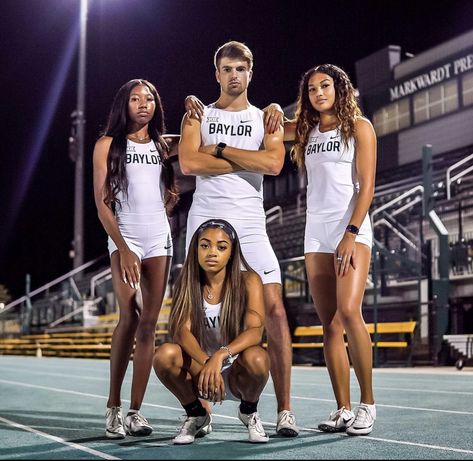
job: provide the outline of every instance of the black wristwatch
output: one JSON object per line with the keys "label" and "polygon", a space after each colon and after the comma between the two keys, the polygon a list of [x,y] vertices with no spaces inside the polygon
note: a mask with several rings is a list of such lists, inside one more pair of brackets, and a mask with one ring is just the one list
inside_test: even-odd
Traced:
{"label": "black wristwatch", "polygon": [[350,224],[346,227],[346,231],[355,235],[358,235],[359,231],[359,228],[356,226],[352,224]]}
{"label": "black wristwatch", "polygon": [[223,151],[226,147],[227,146],[226,143],[221,142],[219,143],[218,143],[215,150],[215,154],[216,158],[223,158]]}

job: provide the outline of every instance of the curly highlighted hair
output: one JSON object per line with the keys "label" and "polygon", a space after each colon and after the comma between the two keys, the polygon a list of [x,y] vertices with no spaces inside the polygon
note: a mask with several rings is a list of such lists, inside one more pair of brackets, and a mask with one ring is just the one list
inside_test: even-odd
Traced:
{"label": "curly highlighted hair", "polygon": [[363,115],[357,101],[354,88],[346,72],[340,68],[332,64],[322,64],[311,69],[304,74],[300,83],[295,116],[296,122],[296,131],[295,142],[291,152],[291,158],[297,164],[299,168],[303,168],[305,164],[304,155],[310,131],[320,122],[320,113],[314,109],[309,99],[308,84],[311,77],[316,73],[326,74],[333,79],[336,94],[334,107],[342,140],[348,146],[349,139],[354,136],[356,120]]}

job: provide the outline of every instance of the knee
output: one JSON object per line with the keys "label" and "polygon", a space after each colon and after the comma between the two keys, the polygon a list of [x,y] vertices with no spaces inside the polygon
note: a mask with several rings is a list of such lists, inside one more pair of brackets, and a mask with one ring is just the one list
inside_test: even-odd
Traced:
{"label": "knee", "polygon": [[344,334],[344,325],[340,317],[336,316],[337,317],[332,317],[330,321],[326,322],[322,322],[323,328],[323,334],[324,342],[337,338],[343,338]]}
{"label": "knee", "polygon": [[132,309],[128,310],[121,309],[120,311],[119,322],[120,327],[125,328],[130,328],[135,329],[139,323],[140,317],[139,313]]}
{"label": "knee", "polygon": [[172,368],[176,366],[179,356],[179,348],[176,344],[168,343],[164,343],[158,347],[154,355],[153,361],[153,365],[155,372],[158,376],[162,376]]}
{"label": "knee", "polygon": [[139,324],[136,334],[136,341],[146,343],[150,342],[154,342],[156,331],[156,325],[154,321],[147,321],[142,318]]}
{"label": "knee", "polygon": [[262,348],[258,346],[253,346],[240,353],[242,366],[248,371],[248,373],[254,376],[265,376],[269,374],[269,358],[267,352]]}
{"label": "knee", "polygon": [[287,322],[287,317],[286,312],[284,306],[282,302],[276,302],[270,304],[266,311],[267,320],[278,324]]}
{"label": "knee", "polygon": [[361,306],[354,303],[348,303],[344,303],[338,306],[338,310],[341,321],[345,328],[346,329],[353,325],[357,324],[363,321],[361,311]]}

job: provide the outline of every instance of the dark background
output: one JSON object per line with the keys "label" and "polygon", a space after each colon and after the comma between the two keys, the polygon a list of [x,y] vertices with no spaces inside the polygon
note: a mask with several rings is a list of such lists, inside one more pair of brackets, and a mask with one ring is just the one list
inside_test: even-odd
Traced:
{"label": "dark background", "polygon": [[[295,101],[300,77],[310,67],[325,62],[337,64],[347,70],[356,86],[355,61],[388,45],[401,45],[403,53],[417,54],[473,28],[473,1],[363,1],[343,0],[278,2],[241,0],[237,2],[205,0],[90,0],[87,28],[87,89],[85,171],[85,209],[84,262],[106,253],[106,236],[97,218],[93,199],[91,157],[94,143],[103,127],[113,96],[120,86],[131,78],[145,78],[155,83],[162,97],[169,133],[178,133],[186,94],[197,94],[206,102],[213,102],[218,96],[218,86],[214,78],[213,55],[218,46],[231,39],[245,42],[253,52],[255,61],[253,79],[249,91],[250,101],[261,108],[274,100],[284,107]],[[1,106],[0,195],[0,283],[6,285],[14,299],[24,293],[25,273],[31,273],[32,290],[73,268],[69,253],[73,236],[74,166],[68,155],[71,113],[76,107],[79,0],[1,0],[0,5]]]}

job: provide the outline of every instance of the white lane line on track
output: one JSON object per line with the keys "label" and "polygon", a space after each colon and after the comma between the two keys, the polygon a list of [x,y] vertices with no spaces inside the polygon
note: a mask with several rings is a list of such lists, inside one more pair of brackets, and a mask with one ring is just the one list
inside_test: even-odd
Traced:
{"label": "white lane line on track", "polygon": [[70,448],[86,452],[87,453],[104,459],[111,460],[119,460],[122,459],[81,445],[73,442],[69,442],[61,438],[35,429],[29,426],[24,425],[7,419],[0,416],[0,421],[11,426],[27,431],[61,444],[65,445]]}
{"label": "white lane line on track", "polygon": [[[409,392],[413,392],[430,393],[434,394],[438,393],[443,394],[462,395],[473,396],[473,392],[464,391],[444,390],[433,390],[417,388],[408,388],[386,387],[377,385],[373,385],[375,390],[388,390],[392,391]],[[320,387],[321,386],[332,388],[331,383],[327,382],[322,383],[318,382],[299,381],[292,378],[291,383],[297,385],[316,386]],[[350,385],[358,385],[354,380]]]}
{"label": "white lane line on track", "polygon": [[[390,439],[379,438],[370,436],[358,437],[363,440],[372,440],[404,445],[415,446],[437,450],[457,452],[460,453],[473,454],[473,450],[467,450],[450,447],[426,444],[422,443],[401,441]],[[41,389],[51,391],[78,395],[101,399],[105,400],[108,397],[95,394],[84,393],[70,390],[30,384],[21,382],[4,380],[0,379],[0,383],[10,384]],[[147,403],[143,403],[143,406],[166,409],[183,413],[183,408]],[[225,415],[219,415],[214,413],[213,416],[217,416],[221,418],[235,420],[239,420],[238,418]],[[321,432],[320,430],[311,428],[300,427],[301,430],[311,432]],[[270,426],[275,426],[276,424],[269,422],[263,422],[263,424]],[[306,398],[309,400],[324,400],[322,399],[314,399]],[[347,434],[337,434],[339,435],[349,437]],[[122,399],[123,402],[128,402],[130,400]],[[265,395],[275,396],[272,394],[263,394]],[[111,459],[120,459],[118,458],[108,458]],[[407,409],[411,409],[410,407],[406,407]]]}
{"label": "white lane line on track", "polygon": [[[379,407],[393,408],[400,409],[417,411],[436,412],[452,414],[468,415],[469,416],[473,415],[473,412],[469,411],[465,411],[447,410],[440,409],[424,408],[408,406],[391,405],[385,404],[380,404],[376,402],[376,406]],[[320,398],[304,397],[291,395],[291,399],[298,400],[320,401],[323,402],[335,402],[335,399],[324,399]],[[275,394],[267,393],[262,393],[262,395],[275,398]],[[355,407],[358,403],[356,402],[351,402]]]}

